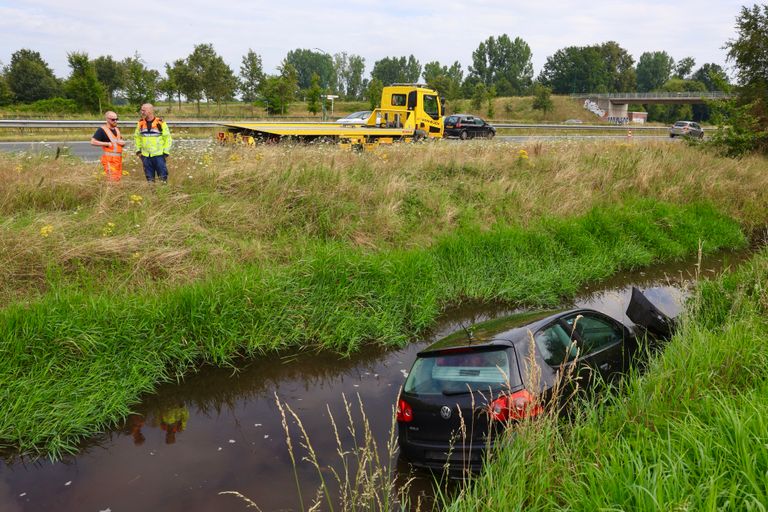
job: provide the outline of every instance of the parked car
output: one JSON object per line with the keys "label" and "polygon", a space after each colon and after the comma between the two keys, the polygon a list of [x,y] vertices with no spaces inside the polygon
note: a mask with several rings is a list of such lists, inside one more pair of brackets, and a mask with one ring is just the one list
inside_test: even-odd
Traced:
{"label": "parked car", "polygon": [[[639,327],[631,329],[605,314],[588,309],[526,313],[482,323],[447,336],[418,353],[399,396],[397,407],[398,438],[401,456],[413,465],[433,469],[479,470],[482,466],[487,449],[495,444],[507,424],[540,415],[548,405],[559,405],[569,391],[553,396],[561,375],[570,375],[575,378],[563,384],[566,390],[576,382],[582,389],[589,389],[596,376],[607,381],[624,372],[635,354]],[[664,337],[670,334],[675,324],[651,304],[639,290],[634,288],[627,315],[656,336]],[[530,361],[535,361],[538,371],[532,371]]]}
{"label": "parked car", "polygon": [[690,121],[677,121],[670,127],[669,132],[670,139],[679,136],[684,136],[703,139],[704,135],[704,130],[698,123]]}
{"label": "parked car", "polygon": [[372,111],[358,111],[336,120],[337,123],[342,124],[364,124],[371,115]]}
{"label": "parked car", "polygon": [[444,122],[444,137],[457,137],[463,140],[470,138],[480,137],[493,138],[496,133],[496,129],[481,118],[466,114],[456,114],[445,117]]}

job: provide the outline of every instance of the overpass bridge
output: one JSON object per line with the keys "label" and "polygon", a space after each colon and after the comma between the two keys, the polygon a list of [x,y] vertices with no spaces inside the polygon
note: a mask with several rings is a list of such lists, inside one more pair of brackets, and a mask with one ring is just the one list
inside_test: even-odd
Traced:
{"label": "overpass bridge", "polygon": [[628,104],[702,104],[712,100],[730,99],[732,94],[720,91],[699,92],[685,91],[683,92],[652,92],[640,93],[634,92],[602,93],[591,93],[571,94],[572,99],[583,99],[585,107],[600,117],[612,119],[626,119],[628,115]]}

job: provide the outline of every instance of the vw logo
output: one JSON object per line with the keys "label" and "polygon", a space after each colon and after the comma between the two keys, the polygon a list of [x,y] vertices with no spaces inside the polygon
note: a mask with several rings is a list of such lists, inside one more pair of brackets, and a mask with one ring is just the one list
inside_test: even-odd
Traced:
{"label": "vw logo", "polygon": [[451,409],[447,406],[443,406],[440,410],[440,414],[442,418],[448,420],[451,416]]}

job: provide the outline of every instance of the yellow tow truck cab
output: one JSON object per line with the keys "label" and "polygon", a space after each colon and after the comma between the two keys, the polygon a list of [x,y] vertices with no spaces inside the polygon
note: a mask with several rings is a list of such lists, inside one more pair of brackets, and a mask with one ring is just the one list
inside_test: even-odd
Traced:
{"label": "yellow tow truck cab", "polygon": [[266,142],[277,142],[286,138],[307,142],[318,141],[335,142],[350,146],[363,147],[400,141],[410,142],[430,138],[443,138],[443,104],[437,92],[420,84],[395,84],[382,88],[381,107],[374,110],[363,125],[343,125],[332,122],[312,122],[238,123],[222,125],[228,130],[219,134],[220,142],[242,141],[247,143]]}

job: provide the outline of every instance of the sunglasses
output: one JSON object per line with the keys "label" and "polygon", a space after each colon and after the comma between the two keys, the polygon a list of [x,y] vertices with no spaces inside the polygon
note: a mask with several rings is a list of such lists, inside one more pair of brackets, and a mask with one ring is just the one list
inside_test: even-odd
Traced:
{"label": "sunglasses", "polygon": [[117,117],[113,118],[108,118],[109,121],[117,121],[120,119]]}

